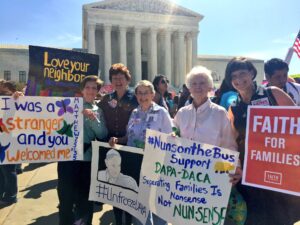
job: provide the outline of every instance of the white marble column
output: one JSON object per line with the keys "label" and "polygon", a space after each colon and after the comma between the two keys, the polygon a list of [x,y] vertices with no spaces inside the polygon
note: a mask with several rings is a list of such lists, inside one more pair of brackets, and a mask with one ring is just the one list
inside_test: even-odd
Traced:
{"label": "white marble column", "polygon": [[164,64],[165,70],[165,74],[169,81],[172,82],[171,69],[172,69],[171,58],[171,35],[172,31],[167,29],[164,32],[164,38],[165,56],[165,60]]}
{"label": "white marble column", "polygon": [[135,82],[136,83],[141,80],[142,80],[142,70],[141,53],[141,28],[137,27],[135,27],[134,30],[134,62],[135,80],[134,78]]}
{"label": "white marble column", "polygon": [[127,65],[127,44],[126,46],[127,42],[126,39],[127,27],[123,26],[121,26],[119,27],[120,37],[120,62],[126,65]]}
{"label": "white marble column", "polygon": [[197,44],[198,34],[199,32],[198,31],[194,31],[193,33],[192,31],[192,67],[196,66],[197,65],[197,61],[198,53],[197,54],[198,48]]}
{"label": "white marble column", "polygon": [[150,73],[148,77],[148,78],[151,82],[157,74],[157,29],[153,28],[151,28],[150,31]]}
{"label": "white marble column", "polygon": [[176,79],[178,83],[177,85],[181,86],[184,84],[185,80],[185,69],[186,65],[185,61],[185,46],[184,39],[186,32],[182,31],[178,31],[178,53],[177,58],[178,68],[177,79]]}
{"label": "white marble column", "polygon": [[88,52],[91,53],[95,54],[95,37],[96,25],[94,24],[89,24],[88,27]]}
{"label": "white marble column", "polygon": [[192,68],[192,60],[193,56],[192,49],[192,40],[191,33],[188,33],[186,36],[187,39],[186,44],[187,42],[186,51],[186,75]]}
{"label": "white marble column", "polygon": [[109,78],[109,70],[111,66],[112,59],[111,48],[111,30],[112,26],[108,24],[104,24],[104,75],[103,73],[104,77],[105,83],[110,83]]}

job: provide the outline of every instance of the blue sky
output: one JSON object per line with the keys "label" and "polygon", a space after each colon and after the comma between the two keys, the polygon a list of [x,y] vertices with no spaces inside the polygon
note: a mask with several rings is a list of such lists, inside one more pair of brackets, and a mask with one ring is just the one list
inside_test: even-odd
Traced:
{"label": "blue sky", "polygon": [[[198,54],[228,55],[231,56],[242,55],[266,60],[274,57],[285,58],[288,48],[292,46],[297,33],[300,28],[300,0],[250,0],[174,0],[175,3],[204,15],[204,19],[199,24],[200,31],[198,39]],[[82,5],[87,3],[96,2],[88,0],[2,0],[0,4],[1,9],[0,20],[0,44],[14,44],[65,47],[81,47],[82,43],[81,39],[82,33]],[[300,73],[300,60],[294,52],[290,67],[290,74]]]}

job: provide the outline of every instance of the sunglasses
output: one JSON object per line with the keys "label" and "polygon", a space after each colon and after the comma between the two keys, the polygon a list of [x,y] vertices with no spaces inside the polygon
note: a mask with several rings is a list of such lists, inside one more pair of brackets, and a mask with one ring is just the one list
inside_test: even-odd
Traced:
{"label": "sunglasses", "polygon": [[163,84],[169,83],[169,81],[164,79],[163,79],[159,82]]}

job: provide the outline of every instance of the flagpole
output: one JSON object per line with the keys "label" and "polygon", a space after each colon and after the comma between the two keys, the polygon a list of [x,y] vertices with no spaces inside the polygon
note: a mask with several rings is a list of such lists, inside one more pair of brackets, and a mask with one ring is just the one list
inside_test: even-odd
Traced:
{"label": "flagpole", "polygon": [[289,65],[291,61],[293,55],[294,49],[293,51],[293,47],[290,47],[288,50],[287,54],[284,61]]}
{"label": "flagpole", "polygon": [[297,39],[298,35],[297,33],[296,36],[296,37],[292,46],[292,47],[289,48],[284,61],[289,65],[293,56],[294,50],[293,48]]}

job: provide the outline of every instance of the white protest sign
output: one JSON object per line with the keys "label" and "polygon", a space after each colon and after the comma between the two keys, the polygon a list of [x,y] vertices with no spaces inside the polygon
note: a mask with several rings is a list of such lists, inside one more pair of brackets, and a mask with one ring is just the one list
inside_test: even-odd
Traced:
{"label": "white protest sign", "polygon": [[126,211],[138,219],[143,223],[146,221],[149,210],[145,205],[138,201],[139,185],[139,178],[142,160],[143,158],[143,149],[118,145],[116,145],[113,150],[107,143],[94,141],[92,144],[93,151],[92,156],[92,168],[89,200],[106,203]]}
{"label": "white protest sign", "polygon": [[232,151],[215,146],[195,142],[185,139],[174,137],[155,131],[147,130],[144,157],[140,177],[140,186],[139,199],[144,205],[149,204],[150,210],[173,225],[177,225],[187,224],[192,225],[200,224],[223,225],[232,184],[229,181],[230,179],[227,173],[234,173],[238,160],[238,152]]}
{"label": "white protest sign", "polygon": [[13,164],[27,162],[31,163],[79,160],[83,160],[83,116],[81,112],[83,108],[83,103],[82,98],[44,97],[30,97],[24,96],[16,99],[6,96],[0,96],[0,164]]}

